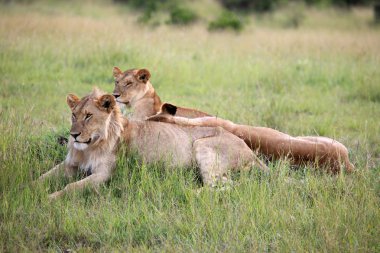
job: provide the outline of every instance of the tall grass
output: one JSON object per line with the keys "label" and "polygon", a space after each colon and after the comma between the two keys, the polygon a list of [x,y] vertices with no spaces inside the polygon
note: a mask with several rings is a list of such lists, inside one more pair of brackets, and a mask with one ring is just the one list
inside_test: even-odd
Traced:
{"label": "tall grass", "polygon": [[[368,10],[359,10],[344,14],[312,10],[298,29],[282,29],[276,23],[276,17],[267,16],[256,19],[241,33],[209,33],[202,23],[187,28],[162,26],[154,29],[136,24],[138,16],[124,7],[106,2],[79,4],[52,3],[48,2],[23,5],[2,5],[0,9],[0,217],[0,251],[85,250],[115,251],[217,251],[234,252],[267,251],[298,251],[379,252],[378,236],[380,224],[379,198],[380,120],[379,92],[380,74],[378,68],[380,56],[379,31],[368,24]],[[268,177],[255,172],[233,174],[234,186],[229,191],[214,191],[202,189],[196,171],[190,168],[167,169],[160,166],[139,165],[134,156],[120,157],[113,179],[98,191],[88,190],[69,195],[55,202],[47,202],[47,194],[64,186],[68,180],[61,178],[42,184],[31,183],[42,173],[64,158],[66,150],[57,144],[56,136],[68,134],[70,114],[65,102],[65,95],[71,91],[83,96],[95,85],[110,92],[113,88],[111,69],[115,65],[124,68],[145,67],[151,70],[153,84],[163,100],[189,107],[194,107],[242,123],[272,127],[294,135],[325,135],[338,139],[348,147],[358,171],[352,175],[329,176],[309,168],[291,171],[285,162],[271,164],[272,172]]]}

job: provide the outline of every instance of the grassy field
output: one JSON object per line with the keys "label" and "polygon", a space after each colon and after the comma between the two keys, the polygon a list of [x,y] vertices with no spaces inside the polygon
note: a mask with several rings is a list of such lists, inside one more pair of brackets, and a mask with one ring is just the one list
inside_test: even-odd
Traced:
{"label": "grassy field", "polygon": [[[350,12],[312,9],[305,11],[305,19],[299,29],[285,29],[282,24],[286,9],[259,17],[247,17],[247,28],[239,34],[232,32],[208,32],[203,20],[189,27],[143,26],[135,22],[139,15],[125,7],[105,2],[58,3],[46,2],[25,5],[9,4],[0,7],[0,252],[40,251],[94,251],[245,252],[380,252],[380,29],[371,24],[371,9],[356,9]],[[184,106],[197,108],[240,123],[271,127],[295,135],[321,135],[335,138],[349,147],[351,159],[358,170],[352,175],[329,176],[309,168],[293,171],[283,162],[271,164],[271,174],[267,177],[254,172],[232,175],[235,183],[231,190],[221,192],[206,189],[197,194],[200,185],[195,171],[183,168],[173,171],[158,166],[150,167],[138,165],[133,157],[120,158],[115,177],[97,192],[90,190],[73,194],[49,204],[47,194],[64,186],[68,182],[63,178],[35,186],[32,181],[64,158],[66,150],[56,143],[56,135],[69,133],[70,113],[65,101],[66,93],[73,92],[83,96],[95,85],[109,92],[113,89],[112,66],[124,68],[147,67],[152,73],[151,81],[163,99]],[[213,1],[205,0],[206,9],[193,2],[195,10],[219,10]]]}

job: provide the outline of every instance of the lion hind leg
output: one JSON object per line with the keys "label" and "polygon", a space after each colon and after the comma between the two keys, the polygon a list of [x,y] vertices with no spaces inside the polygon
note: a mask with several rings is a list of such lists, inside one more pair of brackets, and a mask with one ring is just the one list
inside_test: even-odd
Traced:
{"label": "lion hind leg", "polygon": [[253,154],[252,159],[252,163],[251,161],[252,166],[256,167],[263,172],[267,174],[269,174],[270,170],[268,166],[255,154]]}
{"label": "lion hind leg", "polygon": [[341,165],[343,164],[345,168],[346,172],[350,173],[354,171],[354,165],[350,162],[347,148],[341,143],[333,139],[327,137],[311,136],[300,136],[295,139],[299,139],[312,142],[315,143],[320,143],[325,145],[327,150],[325,155],[328,156],[328,160],[330,160],[330,164],[334,165],[335,169],[339,170]]}
{"label": "lion hind leg", "polygon": [[223,132],[218,136],[210,137],[196,140],[193,145],[195,158],[200,169],[200,173],[203,180],[204,184],[214,186],[218,181],[224,183],[231,181],[227,177],[229,169],[235,170],[239,170],[254,166],[267,173],[271,170],[261,161],[245,143],[245,142],[229,132]]}
{"label": "lion hind leg", "polygon": [[226,168],[224,168],[220,161],[220,157],[218,157],[217,151],[213,148],[209,146],[205,145],[201,142],[198,142],[194,148],[195,154],[195,158],[198,166],[200,170],[200,174],[202,178],[203,184],[212,187],[216,186],[218,182],[226,182],[228,181]]}

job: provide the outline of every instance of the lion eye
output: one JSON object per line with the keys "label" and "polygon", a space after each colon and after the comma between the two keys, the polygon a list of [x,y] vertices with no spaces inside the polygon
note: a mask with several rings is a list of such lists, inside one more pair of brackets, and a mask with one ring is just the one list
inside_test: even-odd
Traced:
{"label": "lion eye", "polygon": [[119,83],[119,81],[115,81],[115,84],[118,85]]}
{"label": "lion eye", "polygon": [[128,82],[124,84],[124,86],[128,86],[132,84],[132,82]]}
{"label": "lion eye", "polygon": [[85,120],[89,120],[92,116],[92,114],[88,113],[87,115],[86,113]]}

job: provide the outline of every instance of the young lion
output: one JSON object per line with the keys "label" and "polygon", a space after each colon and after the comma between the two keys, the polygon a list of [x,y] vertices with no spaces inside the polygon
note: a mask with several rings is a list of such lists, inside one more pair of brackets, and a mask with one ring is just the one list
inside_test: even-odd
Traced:
{"label": "young lion", "polygon": [[69,184],[62,190],[48,196],[52,199],[57,198],[67,192],[82,188],[88,185],[96,186],[109,179],[115,166],[116,156],[117,151],[121,144],[126,144],[128,150],[135,150],[147,164],[162,161],[168,167],[190,167],[194,165],[198,167],[204,184],[212,186],[218,180],[226,180],[227,169],[249,168],[252,164],[268,172],[267,166],[259,160],[242,140],[230,133],[220,128],[210,127],[187,127],[159,122],[143,121],[134,121],[123,118],[113,96],[95,89],[92,93],[80,99],[71,93],[67,97],[67,102],[72,112],[72,123],[68,145],[68,152],[66,160],[41,176],[40,180],[56,175],[63,171],[68,178],[78,171],[91,175],[82,180]]}
{"label": "young lion", "polygon": [[[292,162],[297,165],[306,162],[318,163],[329,168],[335,173],[339,171],[341,162],[342,162],[348,172],[352,172],[354,167],[349,161],[347,148],[342,144],[335,140],[325,137],[315,136],[293,137],[270,128],[241,125],[219,118],[207,117],[211,115],[196,110],[174,106],[164,106],[165,110],[171,110],[170,114],[181,118],[168,119],[167,117],[159,118],[151,118],[153,120],[176,123],[183,125],[223,127],[226,130],[243,139],[250,148],[259,152],[271,158],[277,159],[283,157],[288,156],[292,158]],[[158,96],[149,80],[151,75],[147,69],[134,69],[123,72],[117,67],[113,67],[113,73],[115,84],[114,94],[118,102],[126,104],[134,109],[132,118],[145,119],[159,113],[160,109],[163,104]],[[194,120],[187,121],[186,118],[190,118]],[[205,118],[195,119],[199,117]]]}
{"label": "young lion", "polygon": [[[149,80],[151,75],[147,69],[131,69],[123,72],[117,67],[113,67],[113,74],[115,81],[115,88],[113,94],[118,102],[132,108],[133,112],[132,119],[144,120],[148,117],[156,114],[160,110],[162,103],[159,96],[158,96]],[[211,116],[208,114],[194,109],[179,107],[177,107],[176,115],[188,118],[194,118],[206,116]]]}

